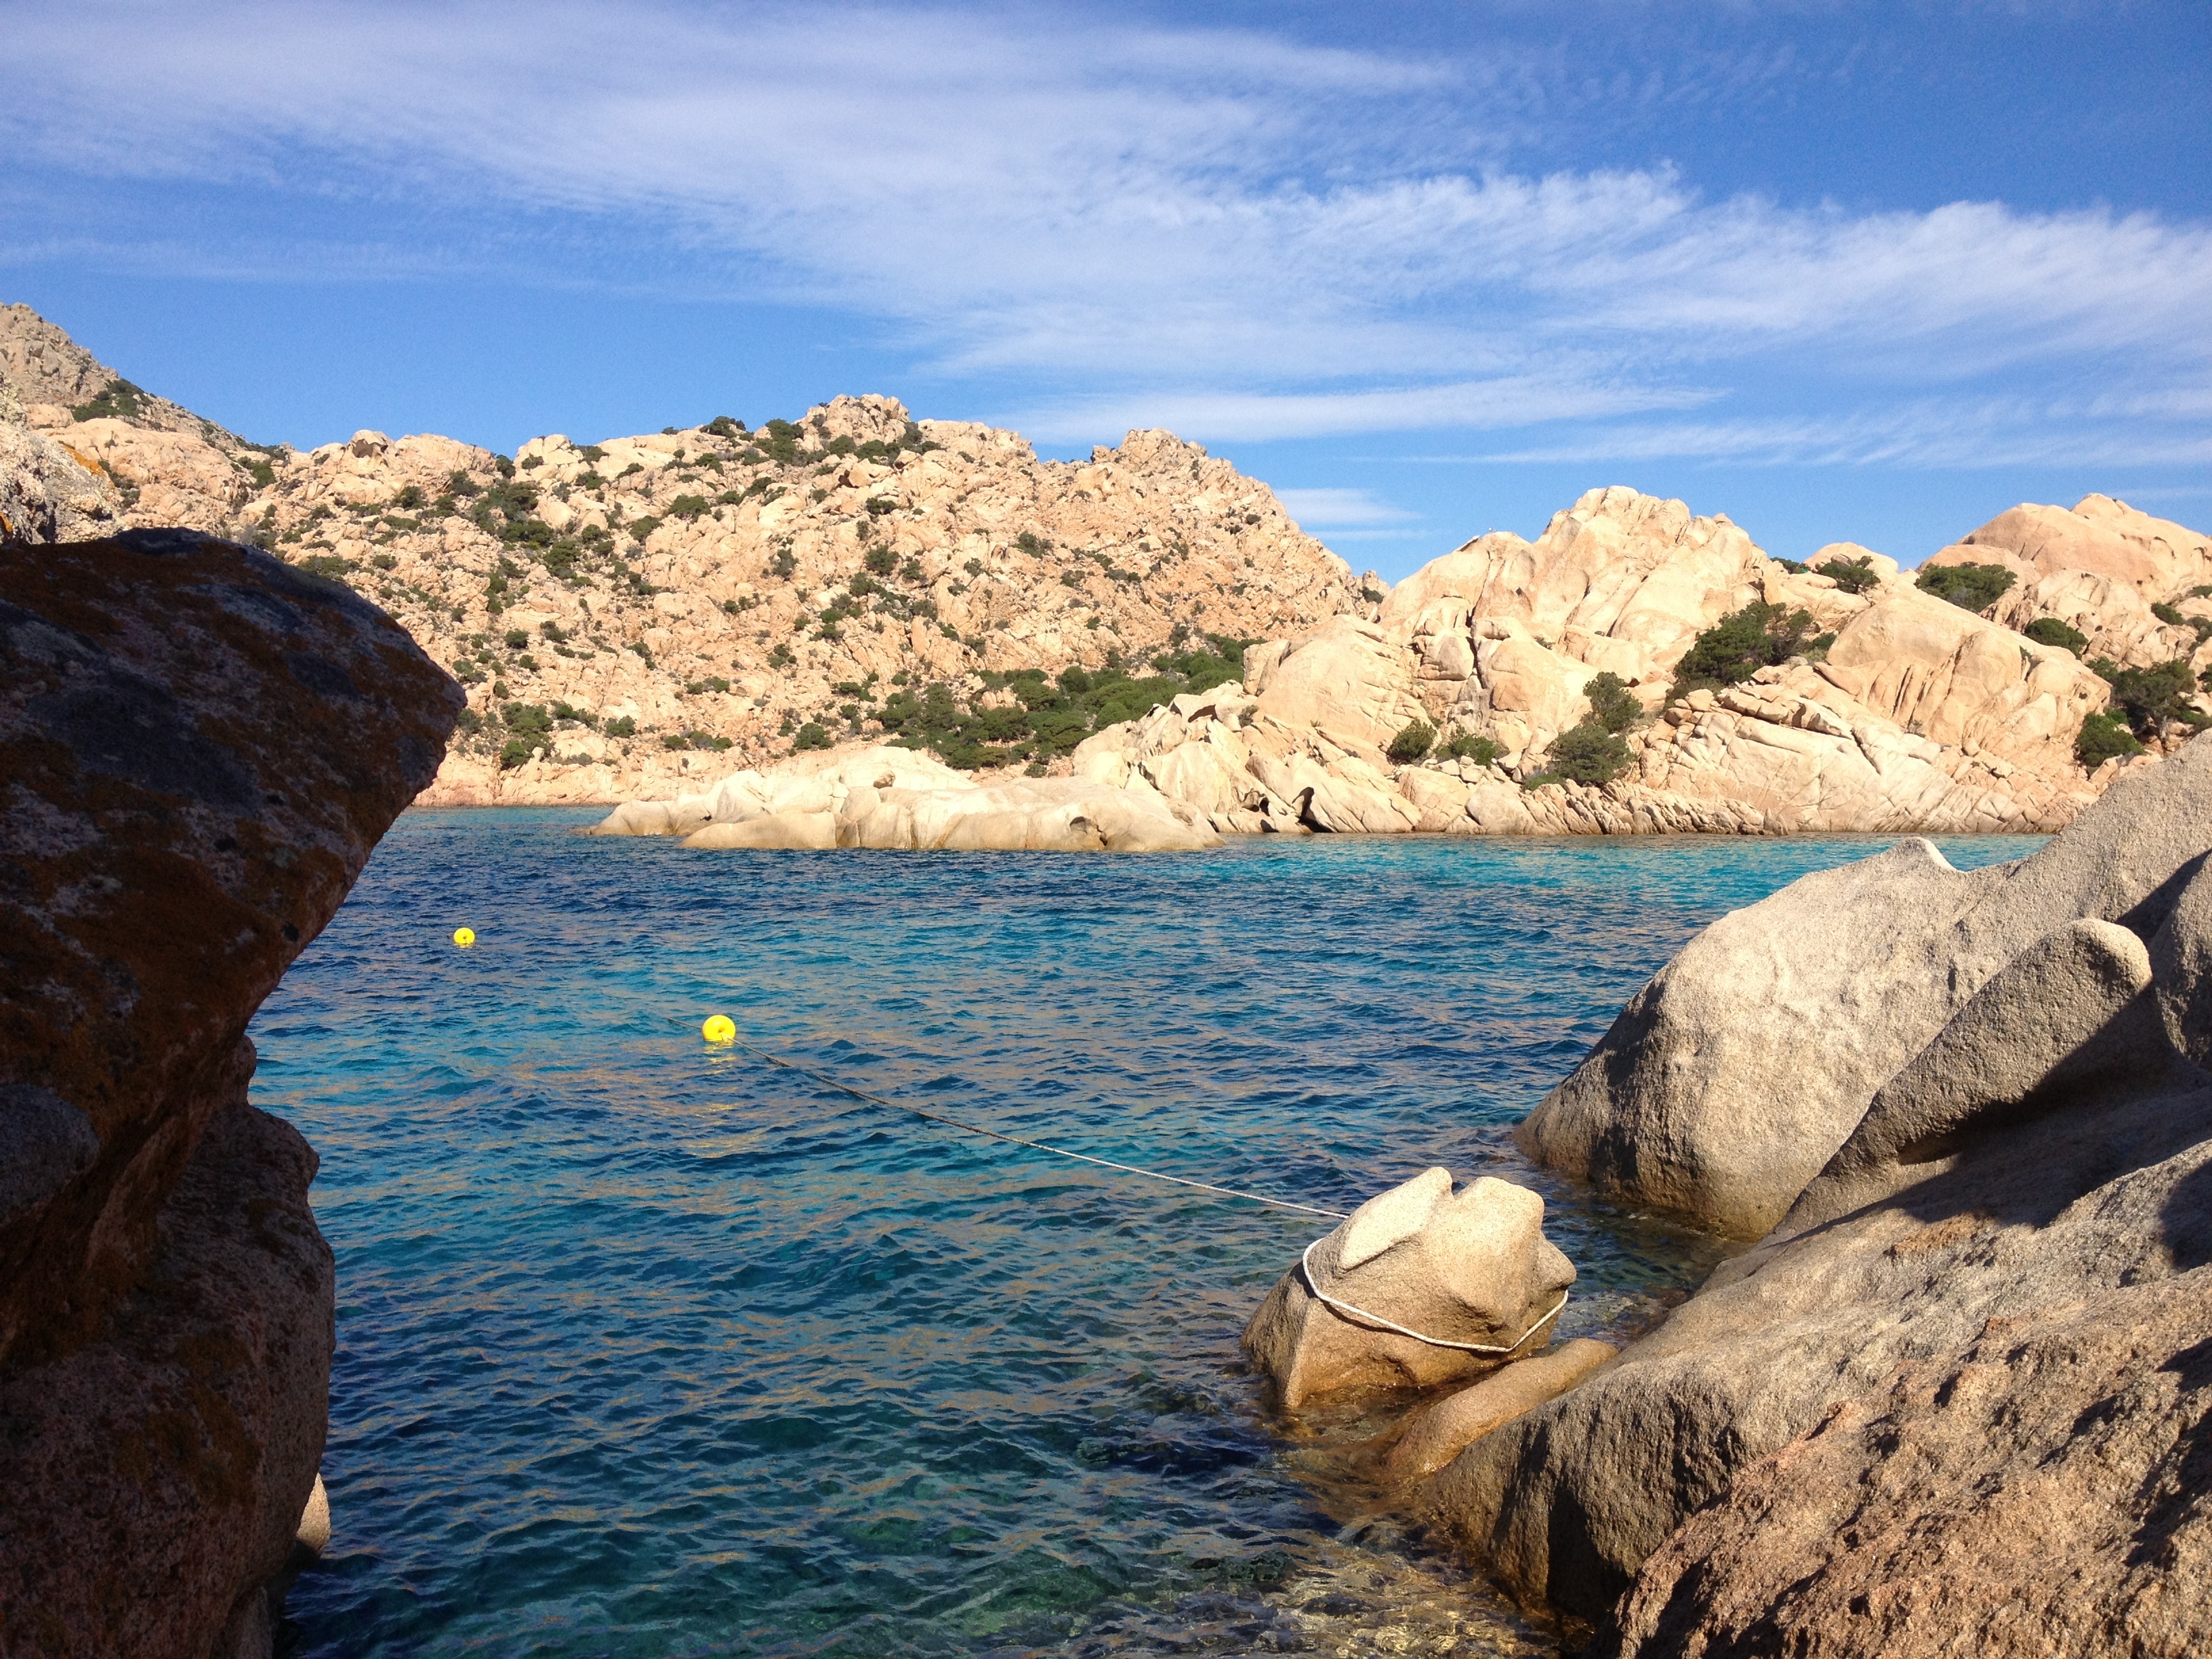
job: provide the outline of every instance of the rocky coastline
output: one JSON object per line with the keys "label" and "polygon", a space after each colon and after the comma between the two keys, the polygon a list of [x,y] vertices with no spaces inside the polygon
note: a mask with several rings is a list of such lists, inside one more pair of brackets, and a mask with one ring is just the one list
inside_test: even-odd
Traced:
{"label": "rocky coastline", "polygon": [[319,1475],[333,1337],[333,1261],[307,1201],[317,1156],[290,1127],[249,1105],[252,1014],[341,904],[381,834],[434,774],[462,695],[397,625],[355,593],[257,551],[187,531],[139,531],[109,538],[0,548],[0,924],[9,967],[0,988],[0,1649],[12,1655],[258,1659],[269,1654],[286,1577],[330,1535]]}
{"label": "rocky coastline", "polygon": [[[1381,1323],[1502,1345],[1538,1312],[1542,1206],[1533,1193],[1493,1202],[1439,1170],[1372,1201],[1280,1284],[1245,1339],[1287,1405],[1317,1395],[1415,1389],[1371,1453],[1399,1504],[1594,1655],[2187,1655],[2212,1643],[2212,1499],[2203,1479],[2212,1395],[2205,1341],[2212,1273],[2212,738],[2131,773],[2030,858],[1960,874],[1923,842],[1799,882],[1713,925],[1678,954],[1518,1131],[1529,1154],[1613,1201],[1668,1212],[1751,1243],[1658,1327],[1617,1352],[1590,1341],[1437,1360]],[[1377,1320],[1309,1310],[1327,1340],[1295,1352],[1275,1331],[1318,1275]],[[1423,1259],[1427,1232],[1448,1214],[1461,1233],[1518,1243],[1459,1251],[1452,1272]],[[1440,1374],[1479,1377],[1446,1392]]]}

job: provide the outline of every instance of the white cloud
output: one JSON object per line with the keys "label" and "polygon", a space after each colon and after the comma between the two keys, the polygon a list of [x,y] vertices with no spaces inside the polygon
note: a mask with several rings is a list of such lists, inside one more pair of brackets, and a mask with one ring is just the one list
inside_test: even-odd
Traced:
{"label": "white cloud", "polygon": [[1376,498],[1369,489],[1346,488],[1309,488],[1305,489],[1279,489],[1274,492],[1290,514],[1303,528],[1364,529],[1415,521],[1421,516]]}
{"label": "white cloud", "polygon": [[[184,267],[325,270],[357,218],[428,225],[425,254],[380,253],[374,275],[476,262],[511,272],[541,238],[557,280],[626,287],[659,269],[672,286],[836,307],[885,325],[934,373],[1061,387],[1008,414],[1041,438],[1079,441],[1156,422],[1215,440],[1430,428],[1567,426],[1712,404],[1747,378],[1883,384],[1911,406],[1902,417],[1639,424],[1514,455],[1586,454],[1594,442],[1660,446],[1644,452],[1928,460],[1914,422],[1972,435],[1990,378],[2027,370],[2126,382],[2125,409],[2053,404],[2001,421],[2010,454],[2056,451],[2088,423],[2117,457],[2185,454],[2212,382],[2211,230],[2142,215],[2021,213],[1990,202],[1875,215],[1744,198],[1714,202],[1664,167],[1522,176],[1500,165],[1510,136],[1468,121],[1464,94],[1516,71],[1304,46],[1249,31],[1156,28],[1048,10],[475,3],[360,7],[92,1],[64,9],[0,4],[9,44],[0,134],[15,168],[80,200],[84,179],[143,180],[300,204],[300,231],[246,252],[168,226],[136,232],[126,210],[71,234],[126,249],[137,234]],[[0,236],[0,261],[47,258],[56,235],[34,228]],[[1712,95],[1781,72],[1757,58],[1711,69]]]}

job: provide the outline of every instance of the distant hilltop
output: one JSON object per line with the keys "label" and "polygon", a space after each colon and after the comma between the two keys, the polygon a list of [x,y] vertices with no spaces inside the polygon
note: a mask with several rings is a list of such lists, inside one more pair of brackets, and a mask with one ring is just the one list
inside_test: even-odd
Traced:
{"label": "distant hilltop", "polygon": [[485,804],[678,799],[792,754],[888,739],[927,746],[958,768],[1084,775],[1183,802],[1224,830],[1542,831],[2053,829],[2136,757],[2165,752],[2212,715],[2198,676],[2212,666],[2212,551],[2204,535],[2106,498],[2014,508],[1931,556],[1916,575],[1871,550],[1836,544],[1801,565],[1769,557],[1731,521],[1620,488],[1589,492],[1533,543],[1492,533],[1389,586],[1303,533],[1267,487],[1168,432],[1135,432],[1085,462],[1042,462],[1016,433],[915,417],[893,398],[845,396],[756,430],[732,418],[584,445],[548,435],[506,457],[448,439],[365,432],[310,452],[252,444],[124,380],[26,307],[0,307],[0,521],[19,539],[73,539],[137,524],[188,525],[250,542],[374,598],[469,688],[462,733],[426,801]]}

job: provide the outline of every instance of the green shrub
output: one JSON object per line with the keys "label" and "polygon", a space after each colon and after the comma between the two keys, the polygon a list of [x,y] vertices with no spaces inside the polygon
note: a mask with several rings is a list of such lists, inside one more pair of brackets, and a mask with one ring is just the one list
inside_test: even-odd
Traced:
{"label": "green shrub", "polygon": [[276,480],[275,470],[271,463],[265,459],[255,459],[248,464],[248,471],[257,487],[265,489],[273,485]]}
{"label": "green shrub", "polygon": [[818,723],[809,721],[800,726],[794,738],[793,746],[796,751],[827,750],[833,746],[832,739],[825,729]]}
{"label": "green shrub", "polygon": [[1021,552],[1032,556],[1041,556],[1048,550],[1050,544],[1032,532],[1024,531],[1017,537],[1015,545]]}
{"label": "green shrub", "polygon": [[586,712],[575,708],[563,701],[557,700],[551,705],[550,716],[556,721],[568,721],[589,726],[595,723],[592,716]]}
{"label": "green shrub", "polygon": [[2121,669],[2107,659],[2091,659],[2087,665],[2111,685],[2112,702],[2137,737],[2147,739],[2158,736],[2166,724],[2176,721],[2197,728],[2209,722],[2188,701],[2198,686],[2186,659],[2177,659],[2146,668]]}
{"label": "green shrub", "polygon": [[1583,693],[1589,704],[1591,716],[1608,732],[1617,733],[1626,730],[1644,714],[1640,702],[1620,677],[1609,672],[1602,672],[1584,684]]}
{"label": "green shrub", "polygon": [[2143,753],[2143,746],[2130,732],[2126,722],[2117,713],[2093,713],[2085,718],[2075,744],[2076,757],[2084,768],[2092,770],[2115,756],[2123,757]]}
{"label": "green shrub", "polygon": [[2079,656],[2085,651],[2087,641],[2087,635],[2057,617],[2045,617],[2035,619],[2024,630],[2027,636],[2039,643],[2067,650]]}
{"label": "green shrub", "polygon": [[742,423],[726,415],[715,416],[702,429],[718,437],[734,440],[745,430]]}
{"label": "green shrub", "polygon": [[1472,759],[1480,766],[1492,766],[1506,751],[1504,746],[1492,738],[1461,732],[1453,734],[1444,746],[1443,752],[1452,759]]}
{"label": "green shrub", "polygon": [[1863,556],[1847,562],[1840,558],[1831,559],[1815,568],[1815,573],[1829,577],[1843,591],[1856,594],[1878,585],[1881,576],[1873,568],[1869,558]]}
{"label": "green shrub", "polygon": [[1964,563],[1923,567],[1916,579],[1917,587],[1970,611],[1984,611],[2016,583],[2016,574],[2000,563]]}
{"label": "green shrub", "polygon": [[789,548],[779,548],[770,561],[773,574],[778,577],[787,580],[795,573],[796,557]]}
{"label": "green shrub", "polygon": [[897,562],[896,552],[889,547],[870,548],[864,556],[863,564],[867,571],[875,576],[886,576],[891,574]]}
{"label": "green shrub", "polygon": [[634,717],[625,715],[605,722],[603,728],[605,735],[618,738],[628,738],[635,736],[636,724]]}
{"label": "green shrub", "polygon": [[1625,740],[1593,719],[1587,719],[1563,732],[1554,740],[1547,771],[1524,781],[1524,787],[1540,787],[1542,783],[1568,780],[1589,785],[1601,785],[1611,781],[1628,764],[1629,756]]}
{"label": "green shrub", "polygon": [[1699,634],[1678,665],[1669,701],[1695,688],[1726,686],[1747,680],[1760,669],[1784,662],[1804,651],[1814,623],[1809,611],[1755,601]]}
{"label": "green shrub", "polygon": [[655,516],[648,514],[632,521],[628,527],[628,532],[635,542],[641,544],[646,542],[653,532],[660,526],[662,520]]}
{"label": "green shrub", "polygon": [[396,556],[386,554],[379,554],[372,556],[369,562],[373,568],[381,572],[389,572],[396,569],[398,562]]}
{"label": "green shrub", "polygon": [[114,379],[88,404],[74,407],[71,411],[74,420],[80,422],[105,417],[131,420],[140,415],[143,398],[149,394],[126,380]]}
{"label": "green shrub", "polygon": [[690,521],[706,514],[710,509],[711,504],[704,498],[699,495],[688,494],[677,496],[668,506],[667,516]]}
{"label": "green shrub", "polygon": [[1393,738],[1386,750],[1389,759],[1398,764],[1409,764],[1419,761],[1428,755],[1434,744],[1437,734],[1434,727],[1425,720],[1415,717]]}
{"label": "green shrub", "polygon": [[769,652],[768,661],[770,666],[777,668],[788,667],[796,659],[787,643],[780,642]]}
{"label": "green shrub", "polygon": [[501,748],[498,759],[501,769],[510,769],[526,763],[531,758],[533,750],[532,744],[520,739],[510,739]]}

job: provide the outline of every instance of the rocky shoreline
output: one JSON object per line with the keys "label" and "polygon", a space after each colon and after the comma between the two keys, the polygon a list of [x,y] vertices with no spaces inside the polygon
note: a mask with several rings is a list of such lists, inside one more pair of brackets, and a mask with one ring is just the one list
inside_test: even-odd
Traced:
{"label": "rocky shoreline", "polygon": [[[2130,774],[2054,841],[2021,862],[1958,873],[1923,842],[1803,880],[1708,927],[1635,998],[1589,1058],[1521,1126],[1523,1149],[1609,1199],[1756,1241],[1655,1329],[1615,1354],[1591,1342],[1439,1359],[1395,1328],[1501,1345],[1536,1316],[1548,1285],[1536,1195],[1498,1202],[1437,1171],[1372,1201],[1283,1281],[1246,1340],[1288,1406],[1314,1395],[1420,1388],[1372,1452],[1400,1503],[1530,1607],[1557,1613],[1594,1656],[2200,1653],[2212,1639],[2212,1498],[2203,1480],[2212,1382],[2204,1337],[2212,1297],[2212,740],[2201,738],[2168,761]],[[1308,1305],[1316,1277],[1354,1297],[1365,1319]],[[1324,1329],[1287,1346],[1279,1333],[1289,1304]],[[1422,1256],[1440,1225],[1465,1237],[1449,1265]],[[1439,1393],[1438,1377],[1473,1371],[1473,1385]]]}

